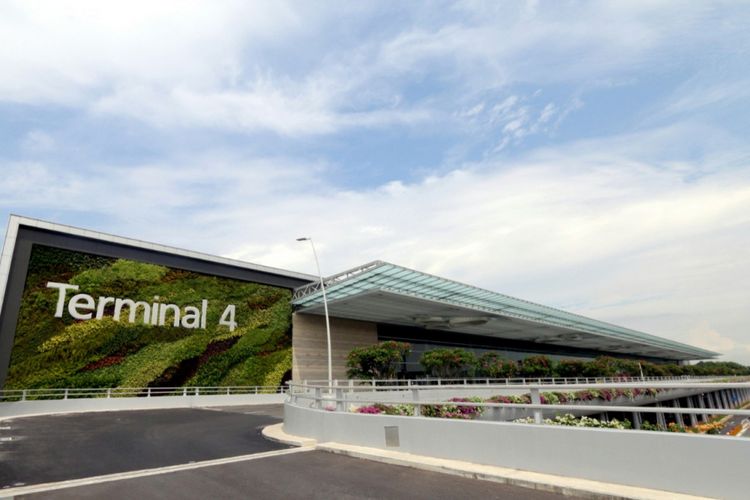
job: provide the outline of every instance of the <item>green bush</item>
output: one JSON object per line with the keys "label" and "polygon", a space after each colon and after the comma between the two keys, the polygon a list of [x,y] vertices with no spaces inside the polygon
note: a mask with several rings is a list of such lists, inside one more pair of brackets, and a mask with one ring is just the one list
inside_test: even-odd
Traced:
{"label": "green bush", "polygon": [[520,377],[533,377],[544,378],[553,376],[552,364],[551,360],[546,356],[538,355],[525,358],[520,362],[519,373]]}
{"label": "green bush", "polygon": [[515,377],[518,371],[518,364],[514,361],[502,358],[499,354],[492,352],[486,352],[477,359],[477,376],[481,377],[498,378],[511,378]]}
{"label": "green bush", "polygon": [[420,362],[427,373],[434,377],[447,378],[453,378],[463,376],[473,376],[476,368],[476,358],[474,354],[463,349],[457,348],[452,349],[436,349],[423,353]]}
{"label": "green bush", "polygon": [[408,343],[392,341],[385,341],[372,346],[354,348],[347,357],[347,373],[350,378],[375,379],[391,379],[396,378],[398,372],[402,370],[406,358],[411,351],[411,347]]}
{"label": "green bush", "polygon": [[580,377],[584,377],[586,362],[575,360],[563,360],[556,364],[554,371],[558,377],[569,378]]}

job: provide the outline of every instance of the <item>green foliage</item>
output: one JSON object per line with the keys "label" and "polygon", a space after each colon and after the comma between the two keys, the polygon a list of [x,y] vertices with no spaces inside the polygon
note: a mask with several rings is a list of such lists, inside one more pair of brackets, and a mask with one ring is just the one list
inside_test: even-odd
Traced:
{"label": "green foliage", "polygon": [[[586,416],[577,417],[571,414],[558,415],[553,418],[544,419],[544,423],[548,425],[570,426],[596,428],[606,428],[623,430],[632,428],[632,424],[629,420],[625,419],[621,421],[614,419],[607,421],[597,419]],[[520,423],[534,423],[533,417],[526,417],[528,418],[517,419],[513,422]]]}
{"label": "green foliage", "polygon": [[[220,385],[238,365],[257,355],[264,358],[251,373],[236,369],[235,380],[253,380],[258,384],[279,380],[291,368],[290,335],[291,306],[289,290],[121,259],[115,259],[33,245],[25,290],[22,298],[6,388],[146,386],[170,381],[164,374],[178,372],[181,366],[198,361],[197,372],[188,383],[202,380],[210,383],[201,385]],[[45,287],[48,281],[67,282],[79,285],[83,293],[145,301],[200,306],[202,298],[209,301],[205,329],[189,329],[113,321],[111,304],[101,320],[74,321],[67,313],[62,319],[53,317],[58,291]],[[218,322],[227,304],[235,304],[237,328],[232,332]],[[232,337],[239,339],[227,352],[215,352],[206,349],[211,343]]]}
{"label": "green foliage", "polygon": [[511,378],[515,377],[518,371],[518,364],[514,361],[502,358],[499,354],[492,352],[486,352],[477,359],[477,376],[481,377],[498,378]]}
{"label": "green foliage", "polygon": [[561,360],[555,367],[555,372],[558,377],[568,378],[583,377],[586,366],[585,362],[577,360]]}
{"label": "green foliage", "polygon": [[540,356],[533,356],[523,359],[520,363],[519,375],[522,377],[541,377],[539,378],[551,377],[553,373],[552,368],[552,363],[548,357],[539,355]]}
{"label": "green foliage", "polygon": [[80,286],[82,290],[97,290],[98,294],[105,295],[116,293],[127,288],[146,283],[146,284],[160,281],[170,270],[166,267],[122,259],[118,259],[109,266],[84,271],[76,275],[69,282]]}
{"label": "green foliage", "polygon": [[385,341],[372,346],[355,348],[347,356],[347,373],[350,378],[375,379],[392,379],[396,377],[406,358],[411,351],[411,345],[408,343],[392,341]]}
{"label": "green foliage", "polygon": [[474,353],[458,348],[452,349],[435,349],[424,353],[419,361],[424,368],[426,372],[432,376],[443,378],[452,378],[462,376],[473,376],[476,366],[476,358]]}

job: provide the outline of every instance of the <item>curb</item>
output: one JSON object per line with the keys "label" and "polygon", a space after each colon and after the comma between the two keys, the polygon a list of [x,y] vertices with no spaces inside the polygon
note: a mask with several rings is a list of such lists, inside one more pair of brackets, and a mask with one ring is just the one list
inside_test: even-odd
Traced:
{"label": "curb", "polygon": [[262,435],[268,440],[291,446],[306,447],[316,446],[318,442],[314,439],[301,437],[291,435],[284,432],[283,427],[283,423],[279,423],[264,427],[262,430]]}
{"label": "curb", "polygon": [[390,450],[349,445],[333,442],[318,443],[313,439],[290,435],[283,431],[283,424],[274,424],[263,429],[263,435],[270,440],[294,446],[314,446],[316,450],[384,463],[468,478],[494,482],[536,490],[560,494],[564,496],[596,500],[696,500],[707,498],[678,493],[596,481],[533,472],[431,457]]}

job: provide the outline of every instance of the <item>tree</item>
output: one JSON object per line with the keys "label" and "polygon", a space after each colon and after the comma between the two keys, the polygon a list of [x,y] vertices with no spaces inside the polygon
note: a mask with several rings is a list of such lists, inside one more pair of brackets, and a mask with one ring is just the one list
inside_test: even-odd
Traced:
{"label": "tree", "polygon": [[443,378],[452,378],[462,376],[473,376],[476,366],[476,358],[474,353],[458,348],[452,349],[435,349],[424,353],[421,358],[420,361],[426,372],[432,376]]}
{"label": "tree", "polygon": [[520,363],[519,375],[523,377],[552,377],[552,363],[548,357],[540,355],[525,358]]}
{"label": "tree", "polygon": [[511,378],[515,376],[518,370],[517,362],[502,358],[500,355],[494,352],[486,352],[480,356],[477,362],[477,366],[478,376],[493,378]]}
{"label": "tree", "polygon": [[351,351],[347,358],[347,375],[351,378],[378,379],[391,379],[396,378],[400,368],[402,368],[406,358],[411,351],[411,345],[405,342],[385,341],[372,346],[356,348]]}

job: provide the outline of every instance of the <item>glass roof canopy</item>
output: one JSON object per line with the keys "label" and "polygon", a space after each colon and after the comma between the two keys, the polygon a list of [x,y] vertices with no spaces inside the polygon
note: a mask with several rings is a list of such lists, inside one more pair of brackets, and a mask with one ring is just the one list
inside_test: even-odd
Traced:
{"label": "glass roof canopy", "polygon": [[[705,359],[715,357],[717,353],[509,296],[384,262],[376,261],[324,279],[330,316],[369,321],[439,329],[549,344],[556,344],[610,352],[677,360]],[[323,314],[323,300],[319,282],[314,282],[295,290],[292,303],[297,312]]]}

